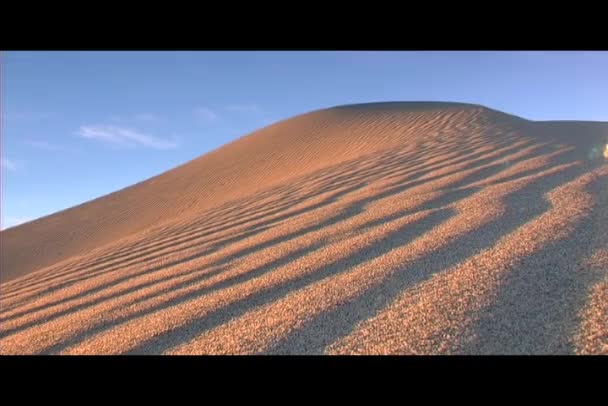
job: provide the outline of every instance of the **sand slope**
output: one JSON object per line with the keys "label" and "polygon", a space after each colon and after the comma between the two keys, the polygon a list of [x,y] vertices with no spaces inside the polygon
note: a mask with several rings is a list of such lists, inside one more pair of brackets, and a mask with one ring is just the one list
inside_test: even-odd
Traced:
{"label": "sand slope", "polygon": [[393,102],[334,107],[309,113],[271,125],[161,175],[82,205],[1,232],[0,317],[0,353],[103,354],[341,353],[364,354],[608,353],[607,246],[608,161],[603,157],[608,138],[608,123],[580,122],[532,122],[480,106],[455,103]]}

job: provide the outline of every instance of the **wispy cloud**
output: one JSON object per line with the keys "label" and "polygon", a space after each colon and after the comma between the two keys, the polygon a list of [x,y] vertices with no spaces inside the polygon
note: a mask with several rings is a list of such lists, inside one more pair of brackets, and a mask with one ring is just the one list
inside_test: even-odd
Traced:
{"label": "wispy cloud", "polygon": [[2,230],[19,225],[20,224],[33,220],[33,218],[29,217],[4,217],[3,215],[0,227],[1,231]]}
{"label": "wispy cloud", "polygon": [[1,167],[10,171],[16,171],[17,169],[17,165],[15,161],[2,157],[0,160]]}
{"label": "wispy cloud", "polygon": [[211,122],[217,120],[218,116],[218,114],[212,110],[206,107],[198,107],[194,109],[194,113],[195,117],[205,122]]}
{"label": "wispy cloud", "polygon": [[81,126],[78,132],[79,135],[88,139],[93,139],[116,144],[120,144],[128,146],[134,146],[138,145],[162,150],[167,149],[172,149],[177,147],[176,143],[156,137],[131,129],[109,125],[97,125],[95,126]]}
{"label": "wispy cloud", "polygon": [[25,144],[30,146],[34,148],[50,151],[57,152],[75,152],[76,149],[69,147],[54,144],[43,141],[27,140],[26,139]]}
{"label": "wispy cloud", "polygon": [[262,113],[262,110],[258,105],[254,104],[244,104],[240,105],[236,104],[238,105],[230,105],[225,108],[229,111],[231,111],[241,113],[253,114],[257,114]]}

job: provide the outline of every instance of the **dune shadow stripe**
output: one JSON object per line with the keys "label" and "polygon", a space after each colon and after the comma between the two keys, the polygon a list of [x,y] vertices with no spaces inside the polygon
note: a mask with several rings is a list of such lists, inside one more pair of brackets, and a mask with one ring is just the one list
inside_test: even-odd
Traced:
{"label": "dune shadow stripe", "polygon": [[599,280],[601,274],[588,271],[583,262],[594,250],[600,248],[594,241],[595,233],[605,232],[596,220],[598,210],[602,210],[608,202],[606,190],[600,191],[600,182],[607,182],[605,177],[594,184],[595,196],[603,195],[591,215],[582,219],[568,235],[521,259],[513,269],[502,280],[498,295],[489,307],[483,311],[474,324],[475,339],[457,351],[466,354],[573,354],[575,350],[572,339],[579,323],[578,312],[585,305],[590,286]]}
{"label": "dune shadow stripe", "polygon": [[252,297],[245,298],[188,323],[187,325],[160,335],[142,343],[127,353],[132,354],[159,354],[191,339],[206,331],[225,323],[259,306],[275,301],[309,285],[346,271],[353,267],[370,260],[415,239],[453,215],[453,209],[443,209],[431,213],[422,219],[406,225],[382,239],[350,256],[323,267],[315,272],[303,275],[282,284],[268,288]]}
{"label": "dune shadow stripe", "polygon": [[506,212],[497,219],[460,238],[437,251],[432,252],[402,269],[395,272],[380,284],[373,287],[354,299],[330,311],[320,314],[292,333],[268,350],[268,354],[296,354],[321,353],[330,345],[351,333],[357,324],[372,317],[391,303],[406,289],[429,278],[433,275],[458,264],[496,243],[499,239],[547,211],[551,206],[544,196],[549,191],[579,176],[584,170],[580,168],[573,167],[550,177],[533,183],[507,196],[504,200],[506,207]]}

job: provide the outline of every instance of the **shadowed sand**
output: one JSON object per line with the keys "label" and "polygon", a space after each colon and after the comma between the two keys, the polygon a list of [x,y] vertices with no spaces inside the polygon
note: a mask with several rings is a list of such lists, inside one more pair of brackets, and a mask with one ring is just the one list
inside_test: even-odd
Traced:
{"label": "shadowed sand", "polygon": [[608,201],[608,122],[534,122],[476,105],[432,102],[389,102],[334,107],[308,113],[268,126],[168,172],[109,195],[1,232],[0,317],[0,354],[310,354],[608,354],[608,253],[606,205]]}

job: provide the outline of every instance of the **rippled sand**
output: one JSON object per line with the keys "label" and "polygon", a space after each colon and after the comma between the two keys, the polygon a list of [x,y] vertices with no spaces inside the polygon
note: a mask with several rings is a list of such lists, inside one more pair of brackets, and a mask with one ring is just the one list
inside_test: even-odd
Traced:
{"label": "rippled sand", "polygon": [[608,239],[606,209],[608,201],[608,123],[578,122],[532,122],[480,106],[452,103],[403,103],[342,106],[316,111],[271,125],[159,176],[79,206],[0,232],[2,247],[0,297],[0,354],[520,354],[608,354]]}

